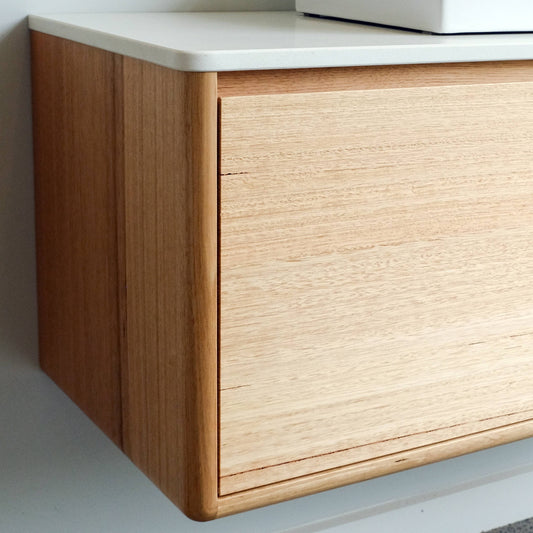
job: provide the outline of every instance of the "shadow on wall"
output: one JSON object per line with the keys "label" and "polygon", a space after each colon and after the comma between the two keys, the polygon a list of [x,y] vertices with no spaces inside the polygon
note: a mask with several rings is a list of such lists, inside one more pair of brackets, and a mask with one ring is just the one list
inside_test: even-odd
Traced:
{"label": "shadow on wall", "polygon": [[0,63],[2,72],[0,78],[0,350],[35,364],[37,360],[37,334],[34,235],[33,174],[31,126],[31,85],[30,81],[29,40],[26,20],[24,19],[0,36]]}

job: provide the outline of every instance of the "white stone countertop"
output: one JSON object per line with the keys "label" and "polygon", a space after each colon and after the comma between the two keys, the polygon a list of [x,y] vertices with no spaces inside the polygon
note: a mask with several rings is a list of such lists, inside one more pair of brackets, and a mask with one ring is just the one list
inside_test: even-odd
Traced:
{"label": "white stone countertop", "polygon": [[533,59],[533,33],[456,35],[443,36],[306,16],[295,12],[275,12],[123,13],[41,15],[29,15],[29,25],[31,29],[179,70],[200,72],[379,65],[455,62],[517,60]]}

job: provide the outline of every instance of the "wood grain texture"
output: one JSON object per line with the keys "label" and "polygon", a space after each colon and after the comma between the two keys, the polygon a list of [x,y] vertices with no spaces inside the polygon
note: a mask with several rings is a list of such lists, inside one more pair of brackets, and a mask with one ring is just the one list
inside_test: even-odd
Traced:
{"label": "wood grain texture", "polygon": [[507,61],[500,62],[458,63],[359,67],[253,71],[225,72],[218,73],[218,92],[220,97],[321,92],[331,91],[364,90],[395,88],[422,87],[458,85],[481,85],[489,83],[511,83],[533,81],[533,61]]}
{"label": "wood grain texture", "polygon": [[362,481],[446,459],[455,457],[477,451],[481,449],[512,442],[532,435],[531,422],[527,421],[503,427],[402,452],[324,471],[229,495],[220,497],[217,518],[251,509],[268,505]]}
{"label": "wood grain texture", "polygon": [[126,313],[128,356],[123,375],[124,409],[124,446],[127,454],[187,515],[200,521],[216,516],[218,478],[217,453],[217,110],[215,74],[182,73],[133,59],[124,58],[123,71],[124,81],[125,267],[127,284]]}
{"label": "wood grain texture", "polygon": [[[366,479],[533,435],[532,296],[532,135],[533,71],[529,62],[207,74],[182,73],[41,34],[32,35],[33,67],[40,348],[42,367],[188,516],[205,520]],[[217,188],[217,81],[221,100],[220,192]],[[217,362],[217,292],[220,288],[220,358]]]}
{"label": "wood grain texture", "polygon": [[[458,86],[223,98],[221,102],[220,382],[220,495],[226,495],[383,457],[391,472],[396,468],[393,454],[421,448],[433,461],[446,456],[446,445],[439,444],[435,454],[426,447],[509,425],[508,431],[533,417],[533,286],[530,281],[533,274],[533,83]],[[519,425],[523,437],[533,434],[533,422]],[[501,428],[497,441],[506,439],[506,430]]]}
{"label": "wood grain texture", "polygon": [[217,458],[217,126],[216,75],[180,73],[46,35],[33,34],[33,62],[40,343],[42,367],[125,452],[189,516],[202,521],[216,516],[218,479]]}
{"label": "wood grain texture", "polygon": [[115,112],[120,105],[120,94],[115,91],[113,70],[120,59],[110,53],[42,34],[32,33],[32,46],[36,223],[40,361],[43,368],[92,420],[96,422],[114,442],[121,445],[121,406],[118,291],[116,191]]}

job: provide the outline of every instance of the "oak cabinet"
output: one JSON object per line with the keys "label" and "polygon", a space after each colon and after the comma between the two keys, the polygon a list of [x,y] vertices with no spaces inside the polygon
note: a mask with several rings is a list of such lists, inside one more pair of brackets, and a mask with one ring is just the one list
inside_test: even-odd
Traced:
{"label": "oak cabinet", "polygon": [[34,32],[33,59],[37,222],[41,362],[44,369],[166,494],[191,517],[204,520],[354,482],[533,435],[533,207],[533,67],[522,62],[188,74]]}

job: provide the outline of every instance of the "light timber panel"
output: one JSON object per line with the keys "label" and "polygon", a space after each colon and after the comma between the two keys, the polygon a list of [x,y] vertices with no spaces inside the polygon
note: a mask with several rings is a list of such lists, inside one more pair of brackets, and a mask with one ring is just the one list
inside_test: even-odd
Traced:
{"label": "light timber panel", "polygon": [[[233,97],[221,99],[220,341],[220,492],[224,495],[475,434],[533,418],[533,231],[533,83],[351,91],[336,93]],[[447,456],[446,446],[439,447],[432,460]],[[498,431],[499,441],[505,440],[505,431]],[[524,425],[524,435],[533,428]]]}

